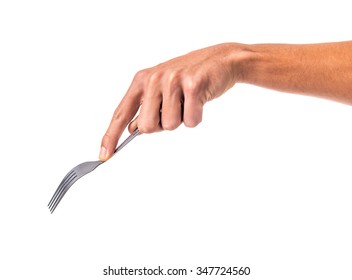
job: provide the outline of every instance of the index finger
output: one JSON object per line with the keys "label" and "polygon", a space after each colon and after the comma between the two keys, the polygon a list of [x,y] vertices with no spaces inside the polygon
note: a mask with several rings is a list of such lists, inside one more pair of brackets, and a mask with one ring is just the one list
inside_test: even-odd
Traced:
{"label": "index finger", "polygon": [[101,148],[99,156],[100,160],[105,161],[111,157],[117,145],[119,139],[121,135],[126,127],[136,114],[140,106],[142,90],[137,88],[137,86],[132,83],[129,89],[114,112],[112,119],[108,128],[102,140],[101,144]]}

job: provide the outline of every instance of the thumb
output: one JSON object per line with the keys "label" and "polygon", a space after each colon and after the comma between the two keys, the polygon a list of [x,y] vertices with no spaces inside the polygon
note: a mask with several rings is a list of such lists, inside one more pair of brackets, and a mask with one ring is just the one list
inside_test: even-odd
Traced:
{"label": "thumb", "polygon": [[132,120],[128,126],[128,129],[130,133],[133,133],[138,127],[138,115],[133,121]]}

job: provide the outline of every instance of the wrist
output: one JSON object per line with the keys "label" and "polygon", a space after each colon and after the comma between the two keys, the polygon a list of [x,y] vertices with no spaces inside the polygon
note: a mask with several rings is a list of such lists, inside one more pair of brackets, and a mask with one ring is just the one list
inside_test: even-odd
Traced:
{"label": "wrist", "polygon": [[233,75],[234,81],[237,83],[249,83],[253,78],[254,73],[255,75],[255,70],[260,62],[261,58],[260,52],[257,50],[256,45],[251,45],[234,43],[230,43],[232,51],[230,56],[229,56],[231,68]]}

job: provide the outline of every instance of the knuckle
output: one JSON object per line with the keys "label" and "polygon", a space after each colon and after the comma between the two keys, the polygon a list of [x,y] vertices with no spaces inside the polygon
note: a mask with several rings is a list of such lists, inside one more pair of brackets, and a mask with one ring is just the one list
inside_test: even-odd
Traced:
{"label": "knuckle", "polygon": [[160,93],[160,91],[158,90],[160,87],[162,75],[162,73],[158,71],[152,71],[154,72],[150,72],[146,78],[143,87],[145,96],[147,96],[153,98],[159,95]]}
{"label": "knuckle", "polygon": [[156,84],[160,82],[162,75],[162,73],[158,71],[155,71],[149,75],[149,83],[152,84]]}
{"label": "knuckle", "polygon": [[170,70],[167,76],[167,80],[166,81],[170,91],[174,91],[176,89],[180,86],[180,81],[181,75],[180,71],[176,70]]}
{"label": "knuckle", "polygon": [[113,115],[113,120],[111,121],[115,121],[119,123],[123,123],[124,124],[128,122],[128,119],[127,114],[126,114],[119,110],[115,110],[114,114]]}
{"label": "knuckle", "polygon": [[133,81],[134,80],[136,82],[140,82],[144,80],[146,77],[149,71],[147,70],[149,69],[144,69],[139,71],[135,74]]}
{"label": "knuckle", "polygon": [[202,82],[200,78],[196,76],[192,76],[185,79],[184,82],[183,87],[185,94],[193,96],[197,96],[201,88]]}

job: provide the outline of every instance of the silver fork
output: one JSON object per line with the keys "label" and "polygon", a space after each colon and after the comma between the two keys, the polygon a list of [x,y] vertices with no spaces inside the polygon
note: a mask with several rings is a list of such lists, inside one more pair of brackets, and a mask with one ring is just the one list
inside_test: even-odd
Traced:
{"label": "silver fork", "polygon": [[[99,160],[95,161],[85,162],[80,164],[75,167],[70,171],[69,171],[60,184],[57,189],[50,201],[48,207],[52,214],[56,208],[63,197],[72,185],[79,179],[85,175],[91,172],[104,162]],[[114,155],[124,147],[140,133],[137,128],[129,137],[116,148],[113,154]]]}

